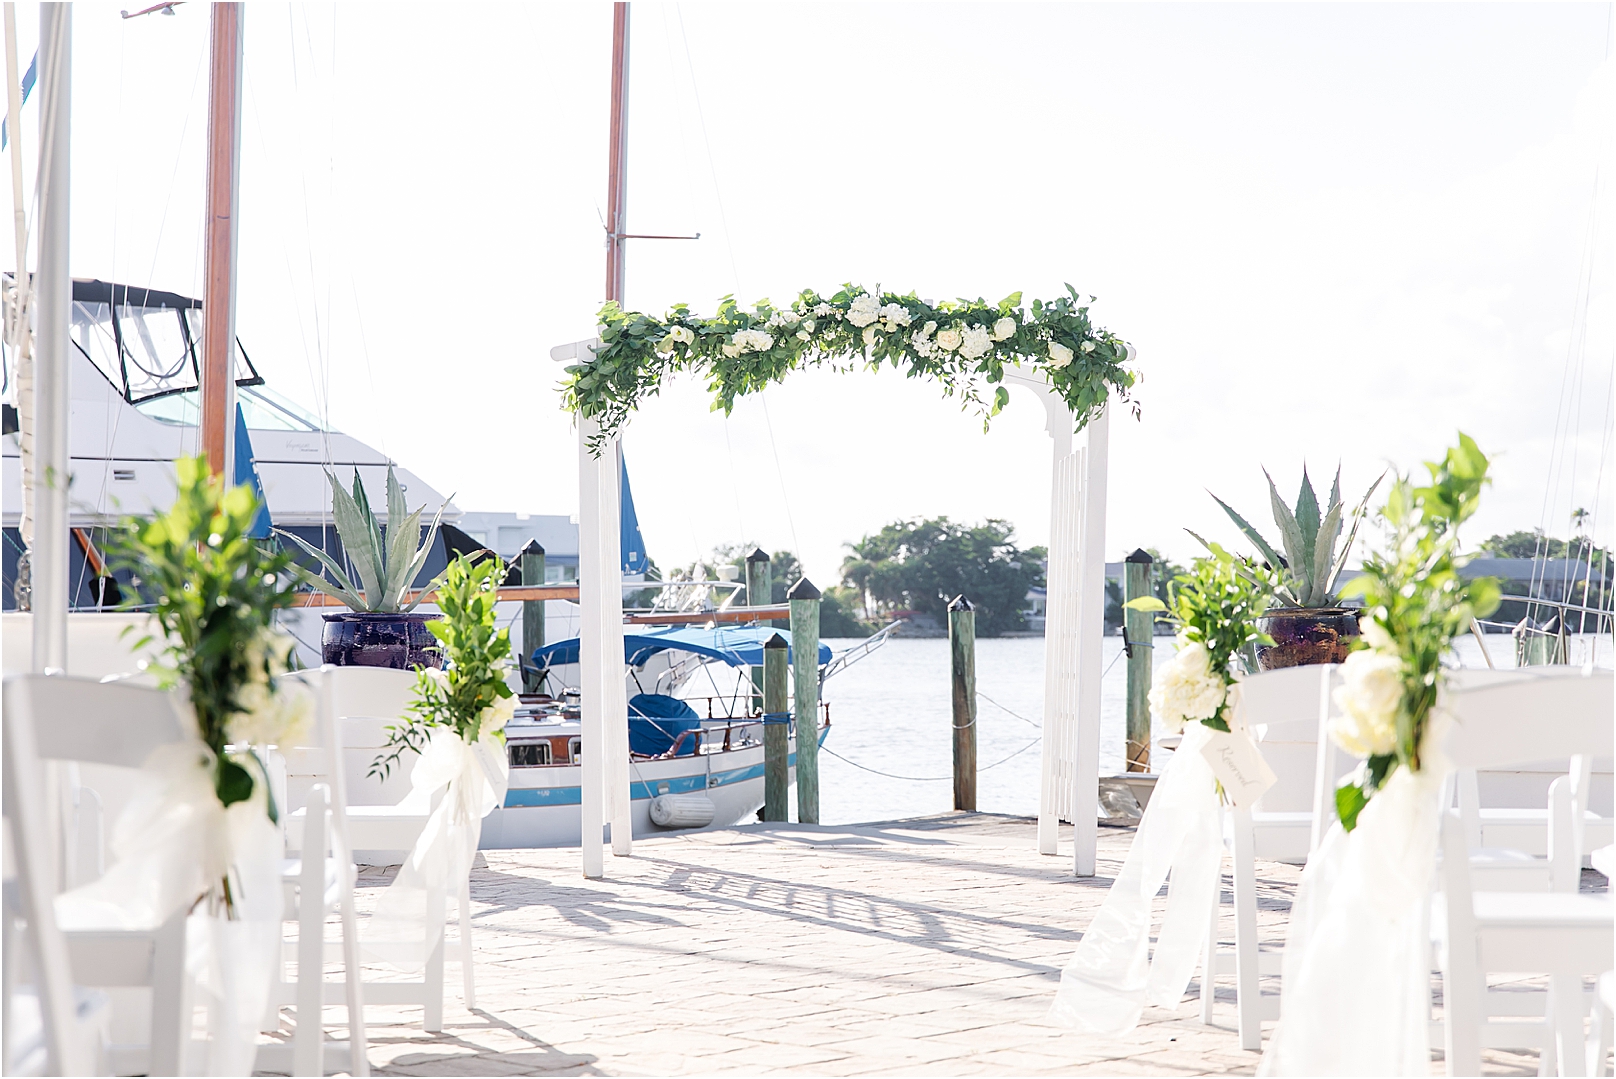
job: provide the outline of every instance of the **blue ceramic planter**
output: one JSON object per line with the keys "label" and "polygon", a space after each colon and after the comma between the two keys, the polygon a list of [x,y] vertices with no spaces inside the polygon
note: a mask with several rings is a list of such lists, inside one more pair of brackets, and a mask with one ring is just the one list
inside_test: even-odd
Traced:
{"label": "blue ceramic planter", "polygon": [[367,666],[409,670],[421,667],[441,668],[443,663],[440,644],[426,628],[426,621],[442,618],[440,614],[351,612],[325,615],[322,639],[322,658],[324,663],[339,666]]}

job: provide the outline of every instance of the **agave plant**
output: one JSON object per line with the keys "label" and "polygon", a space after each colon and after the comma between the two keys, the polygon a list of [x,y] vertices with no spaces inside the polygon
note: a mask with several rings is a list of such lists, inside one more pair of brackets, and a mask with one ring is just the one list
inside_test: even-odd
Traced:
{"label": "agave plant", "polygon": [[[1320,505],[1304,466],[1301,487],[1294,510],[1285,504],[1267,471],[1273,516],[1280,533],[1283,558],[1240,514],[1216,496],[1212,496],[1272,567],[1280,571],[1280,583],[1273,594],[1281,607],[1318,608],[1335,606],[1339,602],[1333,588],[1344,566],[1368,502],[1384,475],[1377,479],[1351,514],[1351,525],[1337,551],[1344,524],[1338,469],[1327,506],[1321,518]],[[1195,538],[1211,549],[1212,545],[1196,534]]]}
{"label": "agave plant", "polygon": [[333,516],[348,559],[357,574],[357,583],[336,559],[291,533],[277,530],[324,566],[336,583],[302,567],[296,567],[304,582],[339,600],[355,611],[388,613],[414,609],[420,598],[404,605],[405,593],[427,558],[447,501],[439,508],[425,541],[416,546],[423,507],[409,513],[392,465],[387,472],[388,533],[385,540],[356,470],[351,495],[342,488],[333,474],[326,472],[333,491]]}

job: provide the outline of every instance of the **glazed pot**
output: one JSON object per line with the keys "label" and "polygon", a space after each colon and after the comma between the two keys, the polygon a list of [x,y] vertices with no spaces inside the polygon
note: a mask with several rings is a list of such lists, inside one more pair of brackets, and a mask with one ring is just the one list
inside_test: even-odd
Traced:
{"label": "glazed pot", "polygon": [[367,666],[409,670],[422,667],[441,668],[443,661],[440,642],[426,629],[426,622],[443,617],[434,613],[368,612],[325,614],[322,638],[322,659],[324,663],[339,666]]}
{"label": "glazed pot", "polygon": [[1260,669],[1265,671],[1305,665],[1336,664],[1344,662],[1355,638],[1359,635],[1359,610],[1338,608],[1274,608],[1258,620],[1258,628],[1276,642],[1270,646],[1258,645],[1257,656]]}

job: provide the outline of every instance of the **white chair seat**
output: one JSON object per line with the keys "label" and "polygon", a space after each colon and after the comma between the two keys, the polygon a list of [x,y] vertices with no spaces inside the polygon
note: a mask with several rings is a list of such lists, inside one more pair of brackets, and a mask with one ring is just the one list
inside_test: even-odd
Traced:
{"label": "white chair seat", "polygon": [[[1479,809],[1483,846],[1509,848],[1541,856],[1547,853],[1547,809],[1527,807],[1495,807]],[[1591,810],[1583,812],[1584,828],[1583,850],[1592,850],[1616,842],[1616,821],[1603,817]]]}
{"label": "white chair seat", "polygon": [[1515,849],[1480,848],[1470,851],[1470,868],[1474,887],[1481,892],[1548,892],[1552,885],[1552,867],[1547,857],[1537,857]]}
{"label": "white chair seat", "polygon": [[[1473,897],[1477,930],[1482,931],[1493,929],[1603,929],[1610,931],[1616,923],[1616,904],[1609,894],[1476,892]],[[1608,947],[1602,956],[1589,956],[1589,962],[1599,967],[1595,974],[1608,968],[1611,955]]]}

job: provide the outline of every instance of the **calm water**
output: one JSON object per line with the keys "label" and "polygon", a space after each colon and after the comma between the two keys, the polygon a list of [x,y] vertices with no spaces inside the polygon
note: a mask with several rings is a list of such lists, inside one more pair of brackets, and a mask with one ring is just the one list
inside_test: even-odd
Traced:
{"label": "calm water", "polygon": [[[952,807],[949,642],[941,639],[897,639],[832,679],[825,688],[833,725],[821,758],[821,816],[827,825],[882,820],[946,811]],[[984,811],[1026,815],[1037,814],[1040,777],[1039,739],[1043,700],[1044,642],[1040,639],[983,639],[977,644],[978,720],[978,808]],[[1125,670],[1120,636],[1104,640],[1100,771],[1120,771],[1123,766]],[[1596,663],[1611,665],[1611,637],[1574,640],[1571,659],[1586,662],[1591,647],[1597,647]],[[1513,666],[1513,645],[1508,635],[1488,635],[1485,644],[1495,666]],[[1485,667],[1478,642],[1466,636],[1456,643],[1457,656],[1466,667]],[[1171,656],[1173,638],[1156,637],[1158,663]],[[827,642],[837,651],[855,642],[834,640]]]}

